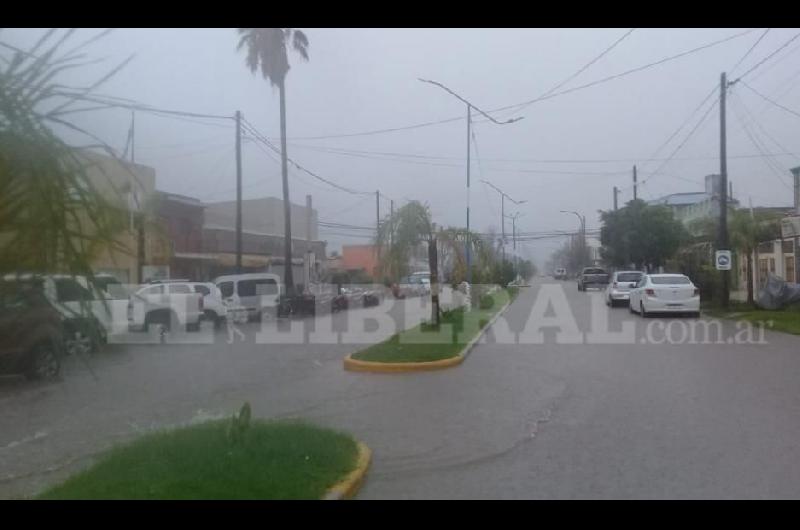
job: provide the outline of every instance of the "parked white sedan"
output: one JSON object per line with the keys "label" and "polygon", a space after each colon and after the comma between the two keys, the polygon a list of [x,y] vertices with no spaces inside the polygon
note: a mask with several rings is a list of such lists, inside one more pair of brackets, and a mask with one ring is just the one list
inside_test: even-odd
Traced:
{"label": "parked white sedan", "polygon": [[645,274],[635,288],[630,291],[629,300],[630,312],[638,312],[643,318],[653,313],[688,313],[695,317],[699,317],[700,311],[700,297],[699,290],[687,276],[678,274]]}

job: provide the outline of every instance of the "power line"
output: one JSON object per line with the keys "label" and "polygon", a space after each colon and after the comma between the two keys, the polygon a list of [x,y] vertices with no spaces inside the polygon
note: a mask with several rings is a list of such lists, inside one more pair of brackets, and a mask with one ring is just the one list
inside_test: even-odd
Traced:
{"label": "power line", "polygon": [[775,55],[786,47],[800,36],[800,32],[799,32],[777,49],[757,63],[731,83],[735,83],[743,78],[759,67]]}
{"label": "power line", "polygon": [[[373,155],[376,160],[393,160],[383,157],[441,160],[462,160],[464,156],[454,157],[408,153],[364,150],[337,148],[290,143],[289,145],[296,148],[305,149],[329,154],[358,155]],[[481,162],[514,163],[561,164],[588,164],[611,163],[659,162],[667,159],[654,157],[646,158],[582,159],[570,159],[492,158],[480,157]],[[718,88],[716,84],[708,95],[682,125],[655,151],[656,155],[673,138],[677,135],[702,106]],[[683,157],[672,159],[675,161],[702,161],[715,159],[718,157]],[[727,158],[759,158],[760,154],[747,154],[745,155],[732,155]],[[775,154],[786,155],[797,155],[797,153],[787,152]]]}
{"label": "power line", "polygon": [[[542,95],[542,96],[546,96],[561,88],[569,82],[577,77],[582,73],[607,54],[630,35],[637,28],[632,28],[619,38],[602,52],[581,68],[563,81],[559,83]],[[521,110],[532,103],[528,103],[516,110]]]}
{"label": "power line", "polygon": [[789,108],[784,106],[770,98],[764,95],[755,89],[745,82],[741,81],[743,85],[752,91],[766,101],[800,118],[800,113]]}
{"label": "power line", "polygon": [[766,28],[765,30],[754,43],[740,59],[728,72],[731,73],[736,70],[736,69],[749,55],[767,34],[770,32],[771,28]]}
{"label": "power line", "polygon": [[[610,81],[683,57],[718,45],[753,32],[754,30],[749,30],[718,40],[647,64],[585,84],[562,91],[542,96],[526,101],[489,110],[488,114],[506,110],[520,108],[541,101],[587,88]],[[353,133],[300,137],[293,137],[292,140],[320,140],[324,139],[366,136],[414,129],[459,121],[466,119],[462,116],[458,117],[421,123],[412,125]]]}
{"label": "power line", "polygon": [[684,139],[675,149],[669,157],[661,164],[657,170],[652,173],[646,178],[641,180],[641,185],[649,181],[659,173],[683,147],[704,122],[710,113],[716,106],[719,101],[718,97],[700,119],[694,127],[687,135]]}
{"label": "power line", "polygon": [[[760,140],[756,138],[754,132],[750,130],[744,120],[739,113],[737,108],[733,107],[734,113],[742,128],[753,145],[766,156],[763,159],[765,164],[775,175],[781,183],[789,189],[793,191],[792,186],[786,183],[783,178],[781,170],[777,167],[775,162],[766,155],[767,151],[766,146]],[[745,108],[740,99],[736,101],[744,108]]]}
{"label": "power line", "polygon": [[[314,172],[307,169],[291,158],[287,157],[287,161],[293,165],[298,169],[304,172],[318,180],[342,191],[356,195],[360,195],[371,194],[372,192],[357,191],[340,185],[319,175]],[[244,119],[242,119],[243,124],[249,133],[255,137],[255,139],[263,143],[277,154],[281,154],[281,151],[275,146],[248,121]]]}

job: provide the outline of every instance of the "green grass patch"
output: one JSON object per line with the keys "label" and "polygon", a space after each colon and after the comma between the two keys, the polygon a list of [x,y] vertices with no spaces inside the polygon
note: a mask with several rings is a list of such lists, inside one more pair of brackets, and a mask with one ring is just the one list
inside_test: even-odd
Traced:
{"label": "green grass patch", "polygon": [[720,318],[725,318],[735,320],[744,320],[755,324],[764,322],[768,329],[798,335],[800,335],[800,311],[795,309],[787,310],[773,310],[751,309],[743,311],[742,310],[725,312],[721,311],[711,311],[710,315]]}
{"label": "green grass patch", "polygon": [[344,434],[298,422],[279,422],[253,421],[238,441],[232,442],[226,431],[230,421],[223,420],[147,435],[131,443],[111,450],[89,469],[46,491],[38,497],[44,499],[317,499],[355,468],[358,451],[356,441]]}
{"label": "green grass patch", "polygon": [[462,308],[443,312],[439,326],[425,323],[396,334],[383,342],[375,344],[352,355],[353,359],[365,361],[392,363],[417,362],[427,362],[446,359],[454,357],[486,326],[494,314],[512,299],[508,290],[502,289],[491,294],[482,296],[480,300],[479,308],[466,313]]}

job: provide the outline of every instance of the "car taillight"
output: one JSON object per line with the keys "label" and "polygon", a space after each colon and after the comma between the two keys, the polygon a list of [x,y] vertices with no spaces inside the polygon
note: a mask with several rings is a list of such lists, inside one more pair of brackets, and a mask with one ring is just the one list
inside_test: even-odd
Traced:
{"label": "car taillight", "polygon": [[645,291],[647,295],[655,297],[656,295],[654,289],[646,289],[646,291]]}
{"label": "car taillight", "polygon": [[695,288],[694,291],[694,296],[699,296],[700,294],[700,290],[697,288]]}
{"label": "car taillight", "polygon": [[613,288],[617,288],[618,284],[616,281],[614,282],[613,283]]}

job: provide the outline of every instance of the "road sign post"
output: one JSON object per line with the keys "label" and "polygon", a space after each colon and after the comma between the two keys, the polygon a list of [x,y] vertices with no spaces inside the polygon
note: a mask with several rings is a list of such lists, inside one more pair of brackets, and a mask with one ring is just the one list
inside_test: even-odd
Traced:
{"label": "road sign post", "polygon": [[731,270],[731,265],[732,259],[730,250],[717,250],[715,258],[716,270],[727,271]]}

